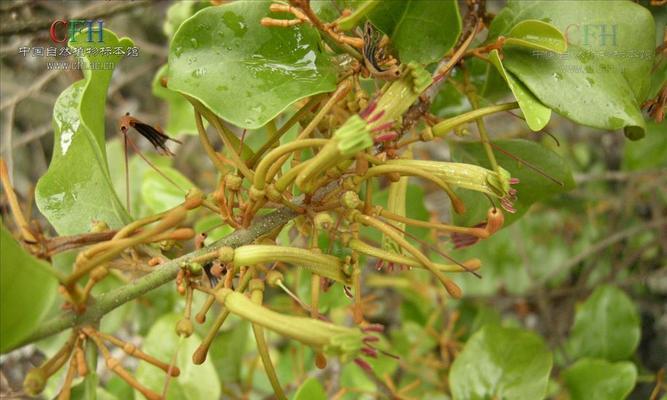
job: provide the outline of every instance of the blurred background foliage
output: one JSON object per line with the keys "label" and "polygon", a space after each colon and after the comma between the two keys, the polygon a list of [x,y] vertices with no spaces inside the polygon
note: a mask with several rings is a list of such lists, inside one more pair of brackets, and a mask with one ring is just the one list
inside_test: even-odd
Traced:
{"label": "blurred background foliage", "polygon": [[[548,396],[562,400],[566,386],[574,398],[582,383],[582,371],[608,371],[606,363],[629,360],[636,368],[636,384],[629,399],[647,399],[656,384],[656,374],[667,362],[667,188],[667,145],[665,124],[649,123],[646,139],[630,143],[620,132],[607,132],[580,126],[555,115],[544,133],[531,133],[520,119],[508,113],[486,119],[495,139],[529,138],[552,149],[565,158],[574,176],[575,189],[533,205],[525,216],[489,240],[451,254],[459,258],[478,257],[483,261],[483,280],[469,275],[456,277],[465,294],[462,301],[447,300],[424,272],[372,274],[365,279],[368,318],[387,327],[381,347],[400,358],[384,357],[371,361],[376,377],[366,376],[355,364],[341,365],[334,359],[326,370],[313,369],[313,351],[300,344],[269,335],[279,380],[299,399],[317,398],[323,390],[346,399],[375,398],[377,392],[398,391],[407,398],[444,399],[449,388],[448,376],[463,374],[471,385],[494,371],[457,371],[451,364],[456,357],[475,357],[474,350],[460,352],[477,331],[468,348],[501,347],[511,336],[526,335],[525,348],[513,349],[515,358],[526,352],[552,352],[554,361]],[[2,151],[22,203],[47,232],[51,232],[32,204],[35,181],[46,171],[53,150],[51,118],[54,100],[68,85],[82,77],[79,71],[47,71],[47,58],[18,56],[19,46],[49,46],[48,26],[38,26],[31,34],[10,34],[16,20],[47,20],[72,14],[103,15],[105,27],[132,39],[140,50],[139,57],[128,57],[117,67],[109,90],[106,113],[109,164],[117,193],[124,193],[123,155],[116,121],[128,111],[140,119],[165,126],[168,133],[184,141],[174,160],[154,157],[153,161],[184,187],[215,188],[217,176],[199,147],[188,105],[157,84],[167,58],[168,40],[180,22],[203,4],[192,2],[104,2],[22,0],[1,3],[1,109]],[[273,392],[261,367],[248,324],[232,317],[217,337],[207,363],[194,367],[188,360],[198,339],[194,336],[185,341],[178,356],[182,374],[169,390],[174,399],[269,398]],[[177,340],[172,327],[184,304],[169,284],[150,293],[137,302],[119,308],[103,319],[104,331],[116,333],[161,359],[170,359]],[[134,155],[130,160],[133,215],[139,216],[163,210],[181,201],[181,194]],[[61,335],[0,358],[2,396],[15,394],[27,369],[49,355],[64,339]],[[431,186],[410,186],[408,217],[447,219],[444,195]],[[446,86],[431,109],[440,118],[470,110],[470,105],[453,86]],[[132,399],[135,395],[129,386],[104,371],[97,394],[100,399]],[[350,318],[350,301],[337,290],[324,293],[321,303],[335,323]],[[498,76],[479,74],[482,94],[490,101],[512,97]],[[147,386],[160,390],[163,376],[148,365],[129,365]],[[292,313],[303,312],[282,294],[266,299],[273,309]],[[307,299],[310,282],[298,272],[289,276],[288,284]],[[428,231],[415,229],[410,232],[450,252],[452,245],[447,237],[429,237]],[[434,159],[448,159],[451,149],[431,145],[414,148]],[[657,39],[664,36],[666,8],[650,7],[657,21]],[[217,221],[204,218],[192,221],[198,233],[209,229]],[[117,277],[96,288],[101,293],[124,283],[124,277]],[[51,398],[58,392],[58,379],[51,380],[43,397]],[[248,135],[250,146],[261,144],[261,130]],[[664,59],[653,90],[665,84]],[[227,235],[229,228],[217,228],[208,241]],[[489,10],[498,12],[503,2],[489,1]],[[6,225],[7,205],[3,196],[2,213]],[[499,324],[509,330],[481,329]],[[199,335],[206,331],[206,324],[197,328]],[[321,246],[329,246],[327,238],[321,238]]]}

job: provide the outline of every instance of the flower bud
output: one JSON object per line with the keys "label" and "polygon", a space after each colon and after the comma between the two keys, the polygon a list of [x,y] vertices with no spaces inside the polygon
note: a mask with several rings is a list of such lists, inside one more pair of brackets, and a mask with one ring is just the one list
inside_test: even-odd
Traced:
{"label": "flower bud", "polygon": [[362,203],[362,202],[359,197],[359,196],[356,192],[348,190],[348,191],[344,192],[341,198],[341,203],[344,206],[349,209],[355,209],[359,207]]}
{"label": "flower bud", "polygon": [[228,263],[234,260],[234,253],[235,252],[233,248],[228,246],[227,246],[219,248],[218,251],[218,260],[222,263]]}
{"label": "flower bud", "polygon": [[190,337],[192,334],[194,330],[193,324],[191,320],[189,319],[185,319],[185,318],[178,321],[175,329],[178,336]]}
{"label": "flower bud", "polygon": [[25,378],[23,382],[23,391],[30,396],[36,396],[40,394],[44,389],[46,382],[47,378],[43,369],[39,368],[32,368],[28,373]]}

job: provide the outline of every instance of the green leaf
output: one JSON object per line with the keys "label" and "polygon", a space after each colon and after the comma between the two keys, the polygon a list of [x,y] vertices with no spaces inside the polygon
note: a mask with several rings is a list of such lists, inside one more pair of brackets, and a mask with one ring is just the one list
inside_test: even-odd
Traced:
{"label": "green leaf", "polygon": [[327,400],[327,395],[319,381],[315,378],[310,378],[303,383],[298,389],[296,393],[293,398],[293,400]]}
{"label": "green leaf", "polygon": [[453,0],[442,0],[438,1],[426,0],[408,0],[406,1],[383,1],[372,10],[368,17],[374,25],[390,37],[392,46],[398,51],[401,62],[406,64],[411,61],[416,61],[423,64],[429,64],[440,60],[455,44],[461,32],[461,20],[457,2]]}
{"label": "green leaf", "polygon": [[24,250],[0,221],[0,353],[3,353],[29,336],[40,323],[49,310],[54,300],[58,283],[56,279],[48,270],[52,268],[49,264],[36,258]]}
{"label": "green leaf", "polygon": [[[543,200],[551,196],[568,191],[574,187],[574,181],[569,167],[563,158],[551,150],[535,142],[519,139],[501,140],[491,142],[497,147],[528,163],[562,184],[562,186],[528,167],[523,163],[512,158],[497,149],[493,149],[498,164],[510,172],[511,177],[520,179],[520,183],[513,185],[517,192],[518,199],[514,204],[517,211],[515,214],[505,213],[505,226],[509,225],[525,214],[533,203]],[[477,192],[462,190],[457,191],[466,205],[467,209],[463,215],[454,215],[455,223],[470,226],[475,225],[486,219],[486,214],[489,207],[489,203],[485,196]],[[471,163],[491,168],[481,143],[466,142],[453,145],[452,150],[453,161]]]}
{"label": "green leaf", "polygon": [[562,373],[565,383],[570,395],[571,400],[623,400],[629,395],[635,385],[637,377],[637,370],[634,364],[630,362],[622,362],[612,363],[605,360],[585,358],[578,361]]}
{"label": "green leaf", "polygon": [[[501,230],[488,239],[481,241],[473,246],[455,250],[452,255],[460,261],[475,257],[481,259],[483,279],[479,279],[470,274],[458,274],[452,277],[467,297],[492,296],[500,291],[523,296],[538,287],[551,287],[560,285],[570,276],[561,268],[573,254],[578,254],[590,247],[595,240],[596,234],[589,225],[577,228],[576,224],[581,219],[580,214],[568,214],[563,207],[542,207],[539,212],[531,213],[505,229]],[[438,257],[433,257],[434,261],[438,261]],[[554,237],[560,238],[557,242]]]}
{"label": "green leaf", "polygon": [[469,339],[464,348],[453,363],[449,378],[454,400],[479,400],[495,398],[499,399],[532,400],[544,398],[546,392],[549,375],[552,365],[552,355],[540,337],[533,333],[515,328],[505,328],[494,325],[487,325]]}
{"label": "green leaf", "polygon": [[183,22],[190,17],[196,12],[203,8],[210,6],[209,1],[185,1],[181,2],[176,2],[169,6],[164,24],[163,25],[163,30],[166,35],[171,38]]}
{"label": "green leaf", "polygon": [[548,52],[540,53],[518,48],[505,48],[503,65],[519,79],[543,103],[567,118],[584,125],[611,130],[625,128],[626,136],[632,139],[642,138],[645,128],[639,107],[646,97],[650,86],[651,70],[653,64],[655,25],[650,12],[640,5],[627,1],[595,1],[573,2],[564,7],[557,2],[537,0],[531,1],[520,1],[512,0],[495,18],[490,28],[489,41],[495,40],[499,35],[507,35],[518,22],[530,19],[542,20],[552,24],[565,33],[568,43],[568,51],[562,57]]}
{"label": "green leaf", "polygon": [[242,380],[241,370],[244,356],[249,345],[255,345],[250,342],[249,329],[250,325],[248,322],[241,320],[228,329],[219,331],[210,349],[209,356],[215,367],[218,376],[223,384],[236,384]]}
{"label": "green leaf", "polygon": [[245,0],[203,9],[182,24],[176,33],[170,45],[168,87],[196,98],[220,117],[238,126],[253,129],[263,126],[297,100],[316,94],[335,90],[336,74],[331,62],[319,46],[319,35],[311,26],[301,26],[290,28],[267,28],[260,24],[260,19],[270,15],[275,18],[280,17],[269,12],[270,0],[251,1]]}
{"label": "green leaf", "polygon": [[612,286],[605,285],[597,288],[585,302],[579,306],[576,312],[574,324],[566,346],[568,353],[572,358],[585,357],[593,357],[604,358],[611,361],[625,360],[633,354],[640,340],[640,321],[638,313],[631,299],[621,290]]}
{"label": "green leaf", "polygon": [[[87,393],[86,381],[82,381],[81,383],[72,386],[70,400],[91,400],[94,394],[96,400],[118,400],[120,399],[99,385],[99,378],[96,374],[92,373],[85,377],[88,379],[93,378],[94,380],[92,388],[91,393]],[[128,398],[123,398],[125,400]]]}
{"label": "green leaf", "polygon": [[[169,362],[177,351],[176,365],[180,370],[180,374],[177,378],[173,378],[170,382],[167,398],[171,400],[181,400],[216,399],[220,397],[221,389],[219,380],[212,362],[208,360],[200,365],[193,364],[191,357],[202,340],[195,333],[188,338],[180,339],[175,332],[176,322],[183,316],[175,314],[167,314],[159,319],[151,328],[143,343],[142,350],[162,361]],[[135,375],[136,379],[150,389],[161,394],[166,376],[165,372],[143,361],[139,363]],[[142,394],[136,393],[135,398],[143,398]]]}
{"label": "green leaf", "polygon": [[[188,190],[194,187],[194,184],[177,170],[170,167],[159,167],[161,173],[152,169],[147,171],[144,175],[141,188],[142,197],[143,201],[153,213],[157,213],[165,211],[174,207],[182,203]],[[164,177],[169,177],[169,180]]]}
{"label": "green leaf", "polygon": [[198,133],[194,117],[194,113],[192,105],[180,94],[162,86],[161,79],[167,76],[167,66],[165,65],[159,69],[154,78],[152,84],[152,89],[153,95],[166,101],[168,106],[167,121],[165,128],[166,133],[171,137],[183,134],[197,135]]}
{"label": "green leaf", "polygon": [[551,109],[547,107],[539,100],[519,81],[510,73],[506,71],[501,61],[497,50],[493,50],[488,57],[490,61],[504,78],[518,102],[530,129],[534,131],[539,131],[547,125],[551,116]]}
{"label": "green leaf", "polygon": [[[36,187],[35,200],[41,212],[62,236],[86,232],[92,220],[105,221],[111,228],[117,228],[129,222],[130,218],[114,191],[107,165],[104,124],[106,92],[113,73],[112,69],[84,69],[84,79],[73,84],[62,93],[55,102],[53,115],[54,135],[54,152],[48,171],[39,180]],[[82,32],[77,35],[78,41],[69,46],[85,48],[112,47],[128,48],[134,44],[127,38],[118,39],[112,31],[104,30],[104,43],[89,43],[82,39],[86,32]],[[117,64],[122,56],[110,55],[81,56],[80,61],[88,66]]]}
{"label": "green leaf", "polygon": [[538,20],[524,20],[515,25],[509,32],[505,41],[505,46],[517,46],[550,51],[558,53],[564,53],[567,49],[567,43],[566,39],[560,31],[554,26],[548,23]]}

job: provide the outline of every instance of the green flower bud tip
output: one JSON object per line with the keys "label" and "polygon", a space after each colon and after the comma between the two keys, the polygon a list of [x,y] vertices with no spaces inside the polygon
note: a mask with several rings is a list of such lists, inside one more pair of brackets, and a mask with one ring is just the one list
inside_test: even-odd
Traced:
{"label": "green flower bud tip", "polygon": [[345,191],[341,199],[341,204],[347,208],[350,209],[355,209],[361,205],[362,203],[357,193],[353,191]]}
{"label": "green flower bud tip", "polygon": [[179,320],[176,326],[176,332],[178,336],[183,336],[187,338],[187,337],[191,336],[194,330],[193,324],[191,320],[189,319],[184,319],[186,318]]}
{"label": "green flower bud tip", "polygon": [[203,268],[201,264],[197,262],[192,262],[188,264],[188,268],[192,274],[196,276],[201,274],[203,270]]}
{"label": "green flower bud tip", "polygon": [[412,79],[412,89],[415,94],[420,95],[424,91],[432,84],[433,80],[430,73],[425,69],[418,63],[413,61],[407,65],[408,69],[409,75]]}
{"label": "green flower bud tip", "polygon": [[31,396],[37,396],[43,391],[46,384],[47,378],[44,372],[41,368],[35,368],[30,370],[26,376],[23,383],[23,389],[25,393]]}
{"label": "green flower bud tip", "polygon": [[343,156],[351,156],[372,146],[373,142],[368,125],[362,118],[357,115],[353,115],[335,132],[334,137],[338,144],[338,149]]}
{"label": "green flower bud tip", "polygon": [[316,214],[313,221],[316,227],[321,230],[326,230],[330,228],[334,224],[334,220],[329,213],[323,212],[319,212],[321,213]]}

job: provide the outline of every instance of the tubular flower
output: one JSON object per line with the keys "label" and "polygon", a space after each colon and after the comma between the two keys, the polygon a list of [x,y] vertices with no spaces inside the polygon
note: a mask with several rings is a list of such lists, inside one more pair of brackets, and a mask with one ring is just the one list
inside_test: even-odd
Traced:
{"label": "tubular flower", "polygon": [[463,188],[476,191],[481,192],[500,199],[501,206],[508,212],[513,213],[516,211],[513,205],[517,198],[517,190],[510,186],[519,183],[518,179],[512,178],[509,172],[501,167],[499,168],[500,173],[476,165],[461,163],[421,160],[414,160],[400,159],[398,160],[389,160],[386,164],[393,164],[409,166],[427,171],[437,176],[449,184]]}
{"label": "tubular flower", "polygon": [[369,343],[375,340],[370,331],[362,329],[341,326],[315,319],[295,316],[290,316],[275,312],[250,300],[247,296],[229,289],[224,288],[217,291],[216,297],[217,301],[224,305],[230,312],[261,326],[301,342],[312,347],[317,351],[337,356],[344,362],[352,361],[363,355],[375,356],[376,351]]}

